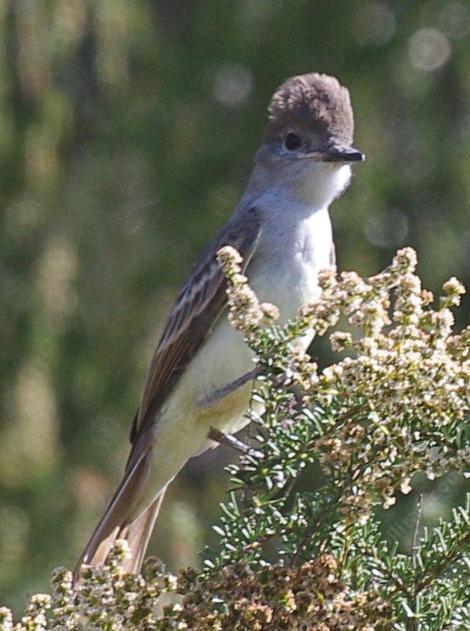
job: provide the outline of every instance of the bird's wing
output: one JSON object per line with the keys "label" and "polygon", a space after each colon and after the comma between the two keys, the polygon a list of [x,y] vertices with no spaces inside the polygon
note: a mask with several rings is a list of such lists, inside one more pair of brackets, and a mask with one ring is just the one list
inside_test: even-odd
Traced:
{"label": "bird's wing", "polygon": [[174,387],[180,375],[211,330],[226,305],[226,280],[216,256],[218,250],[225,245],[231,245],[242,254],[244,269],[253,256],[260,233],[260,221],[256,208],[234,216],[203,252],[177,298],[151,363],[140,408],[135,418],[131,433],[132,448],[123,477],[75,568],[74,581],[78,580],[82,562],[99,568],[104,562],[112,544],[118,538],[127,538],[133,555],[131,571],[138,571],[166,486],[157,490],[154,502],[139,515],[134,514],[148,481],[153,460],[152,424],[158,421],[159,408]]}
{"label": "bird's wing", "polygon": [[211,330],[226,305],[226,279],[216,258],[217,250],[226,245],[230,245],[237,249],[243,258],[243,267],[246,267],[254,253],[260,232],[260,217],[255,207],[242,214],[234,216],[205,249],[182,288],[172,308],[167,323],[153,357],[150,366],[140,408],[135,418],[131,433],[131,441],[135,445],[139,436],[155,421],[160,407],[175,385],[182,372]]}

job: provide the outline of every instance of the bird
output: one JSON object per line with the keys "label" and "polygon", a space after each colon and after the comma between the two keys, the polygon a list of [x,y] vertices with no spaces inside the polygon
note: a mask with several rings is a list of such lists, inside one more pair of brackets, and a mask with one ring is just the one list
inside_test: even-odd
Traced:
{"label": "bird", "polygon": [[[227,282],[216,254],[224,246],[233,246],[243,258],[243,271],[260,300],[276,304],[279,310],[281,323],[293,317],[300,306],[319,297],[318,272],[335,265],[335,250],[328,206],[348,188],[352,163],[364,160],[364,154],[353,146],[354,119],[349,92],[335,77],[313,72],[288,78],[273,94],[268,109],[268,121],[244,194],[230,218],[202,252],[177,296],[151,360],[139,408],[132,425],[130,452],[122,478],[81,555],[74,570],[74,580],[79,580],[82,563],[97,569],[104,565],[114,542],[119,539],[127,540],[131,557],[124,562],[124,571],[139,573],[167,487],[190,458],[229,439],[249,422],[247,416],[253,385],[253,353],[244,342],[242,333],[231,326],[227,317]],[[298,343],[305,351],[312,339],[307,334]]]}

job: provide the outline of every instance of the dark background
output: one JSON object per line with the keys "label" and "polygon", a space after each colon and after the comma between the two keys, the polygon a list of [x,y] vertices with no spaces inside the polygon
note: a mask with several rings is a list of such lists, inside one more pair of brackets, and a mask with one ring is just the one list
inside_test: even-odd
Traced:
{"label": "dark background", "polygon": [[[468,283],[470,263],[470,4],[462,0],[398,1],[320,0],[146,0],[5,0],[0,6],[0,410],[0,605],[21,606],[29,592],[46,590],[50,570],[57,565],[72,566],[122,472],[128,448],[127,435],[138,402],[149,358],[176,290],[204,243],[226,219],[241,196],[266,120],[266,107],[273,90],[288,76],[314,70],[335,74],[350,89],[356,117],[356,145],[367,154],[367,163],[356,166],[352,188],[333,208],[339,267],[373,275],[389,262],[395,250],[406,244],[417,248],[424,285],[435,291],[452,274]],[[194,461],[171,487],[151,548],[173,567],[199,563],[198,551],[208,542],[226,481],[222,464],[231,455],[222,450]],[[463,487],[457,475],[426,485],[423,515],[429,521],[447,513]],[[383,517],[386,534],[408,545],[417,497],[407,497]],[[460,314],[460,324],[469,323],[469,299]]]}

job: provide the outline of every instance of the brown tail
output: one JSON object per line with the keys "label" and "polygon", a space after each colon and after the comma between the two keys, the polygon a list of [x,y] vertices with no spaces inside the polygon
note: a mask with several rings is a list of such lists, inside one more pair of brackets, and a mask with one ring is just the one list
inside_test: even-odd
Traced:
{"label": "brown tail", "polygon": [[128,527],[124,537],[127,541],[131,552],[131,557],[125,561],[123,567],[126,572],[137,574],[140,571],[144,557],[163,499],[166,490],[166,486],[160,493],[158,497],[141,513],[137,519],[132,522]]}
{"label": "brown tail", "polygon": [[154,501],[142,512],[138,516],[134,517],[136,505],[141,497],[149,475],[153,451],[149,450],[131,466],[127,468],[124,477],[108,505],[103,516],[82,553],[75,568],[73,576],[74,583],[79,580],[81,564],[86,564],[96,568],[102,567],[114,542],[118,539],[127,539],[132,556],[123,566],[126,571],[137,573],[140,569],[150,536],[161,505],[166,488],[161,489]]}

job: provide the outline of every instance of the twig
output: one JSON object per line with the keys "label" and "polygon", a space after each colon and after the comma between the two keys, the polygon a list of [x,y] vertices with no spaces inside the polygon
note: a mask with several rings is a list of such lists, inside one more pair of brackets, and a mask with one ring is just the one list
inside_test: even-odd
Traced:
{"label": "twig", "polygon": [[[412,600],[415,614],[419,614],[419,592],[416,580],[417,556],[420,547],[418,539],[421,522],[423,498],[423,494],[420,494],[418,498],[417,504],[416,521],[412,541],[412,565],[414,574],[413,589],[413,598]],[[419,631],[421,625],[418,618],[414,618],[409,620],[409,627],[411,631]]]}
{"label": "twig", "polygon": [[416,558],[417,552],[420,547],[418,543],[418,539],[421,522],[422,510],[423,498],[423,494],[420,494],[417,503],[417,507],[416,522],[412,542],[412,559],[413,569],[416,570]]}

